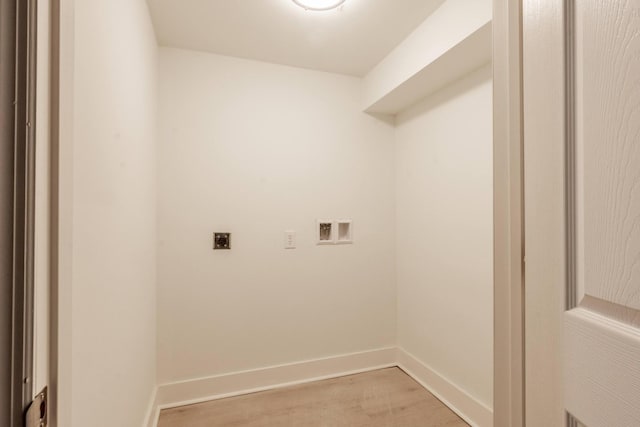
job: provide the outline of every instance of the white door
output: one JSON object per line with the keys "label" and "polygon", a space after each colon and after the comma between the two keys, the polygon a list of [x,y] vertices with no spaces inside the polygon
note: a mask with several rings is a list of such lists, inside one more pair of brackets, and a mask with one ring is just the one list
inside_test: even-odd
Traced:
{"label": "white door", "polygon": [[562,425],[578,421],[588,427],[640,427],[640,0],[525,0],[523,27],[524,82],[525,254],[526,420],[530,427]]}

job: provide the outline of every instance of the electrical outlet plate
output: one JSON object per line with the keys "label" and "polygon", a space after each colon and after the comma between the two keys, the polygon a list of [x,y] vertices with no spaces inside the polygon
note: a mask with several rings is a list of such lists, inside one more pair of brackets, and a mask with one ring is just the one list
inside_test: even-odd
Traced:
{"label": "electrical outlet plate", "polygon": [[213,250],[231,250],[231,233],[221,232],[215,232],[213,242]]}

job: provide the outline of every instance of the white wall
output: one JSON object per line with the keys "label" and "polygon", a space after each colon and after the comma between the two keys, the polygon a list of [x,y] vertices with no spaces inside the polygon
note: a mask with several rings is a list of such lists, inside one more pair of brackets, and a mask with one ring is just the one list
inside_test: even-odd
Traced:
{"label": "white wall", "polygon": [[[487,66],[399,115],[395,125],[361,113],[363,83],[361,79],[214,55],[162,48],[158,58],[153,32],[143,0],[118,0],[104,3],[76,2],[72,222],[72,368],[72,426],[140,426],[156,382],[166,383],[398,345],[489,408],[492,404],[492,199],[491,70]],[[355,245],[315,246],[316,218],[354,219]],[[232,251],[212,251],[212,232],[232,231]],[[283,250],[283,231],[291,229],[298,231],[298,249]],[[159,66],[159,95],[155,94]]]}
{"label": "white wall", "polygon": [[145,0],[75,1],[75,30],[73,178],[72,247],[72,421],[64,427],[132,427],[141,426],[156,383],[156,350],[155,246],[156,236],[155,203],[156,180],[155,171],[155,150],[157,90],[157,47]]}
{"label": "white wall", "polygon": [[492,408],[493,357],[492,196],[492,93],[491,68],[487,66],[433,95],[397,117],[396,150],[396,190],[398,310],[398,345],[433,370],[486,406]]}
{"label": "white wall", "polygon": [[[161,76],[158,228],[159,332],[159,381],[169,382],[385,347],[395,345],[394,215],[393,202],[393,126],[361,113],[361,79],[188,51],[161,49]],[[316,246],[314,231],[316,218],[353,218],[356,244],[340,246]],[[212,251],[213,231],[232,231],[232,251]],[[290,229],[298,231],[298,249],[283,250],[283,231]]]}

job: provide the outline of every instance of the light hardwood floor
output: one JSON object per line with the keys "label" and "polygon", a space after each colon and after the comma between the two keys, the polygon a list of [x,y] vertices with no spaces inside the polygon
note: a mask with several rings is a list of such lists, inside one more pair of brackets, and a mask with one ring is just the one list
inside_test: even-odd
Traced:
{"label": "light hardwood floor", "polygon": [[468,425],[441,402],[398,368],[389,368],[375,371],[224,399],[188,406],[163,410],[160,416],[158,427],[348,427],[460,427]]}

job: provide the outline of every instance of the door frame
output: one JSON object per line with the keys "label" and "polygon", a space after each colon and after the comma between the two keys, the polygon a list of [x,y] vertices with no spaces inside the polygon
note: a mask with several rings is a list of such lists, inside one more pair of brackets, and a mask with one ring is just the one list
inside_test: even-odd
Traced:
{"label": "door frame", "polygon": [[[494,253],[494,427],[552,426],[577,425],[564,411],[562,355],[563,313],[568,300],[566,258],[566,154],[568,133],[566,72],[568,16],[567,9],[574,3],[561,0],[494,0]],[[545,174],[531,174],[531,170],[544,170]]]}
{"label": "door frame", "polygon": [[[524,158],[522,60],[523,0],[493,0],[494,172],[494,427],[524,427],[525,414],[524,342]],[[50,375],[51,379],[49,425],[54,427],[71,425],[71,380],[72,348],[71,344],[72,304],[71,281],[72,277],[73,129],[74,94],[73,90],[74,68],[74,0],[53,0],[51,4],[52,18],[51,63],[51,321]]]}
{"label": "door frame", "polygon": [[50,244],[51,259],[50,268],[50,374],[51,381],[49,423],[51,427],[71,426],[72,414],[72,265],[73,182],[74,88],[74,0],[52,0],[51,5],[51,89],[50,96],[51,101],[50,204],[51,214],[50,231],[51,235]]}
{"label": "door frame", "polygon": [[568,289],[567,246],[567,210],[570,206],[568,196],[567,161],[571,135],[568,101],[571,87],[567,82],[571,38],[568,17],[572,16],[572,0],[526,0],[523,7],[523,71],[524,157],[526,260],[525,282],[532,284],[525,289],[525,333],[526,425],[575,425],[565,412],[563,385],[563,314],[574,293]]}
{"label": "door frame", "polygon": [[[0,76],[2,80],[0,84],[0,157],[0,200],[3,211],[0,215],[0,280],[0,348],[7,349],[12,349],[13,309],[13,198],[14,176],[13,170],[14,134],[14,121],[15,109],[12,102],[15,91],[15,1],[0,0]],[[3,351],[0,355],[0,425],[12,425],[11,414],[13,406],[12,401],[13,388],[12,383],[12,351]]]}
{"label": "door frame", "polygon": [[524,225],[524,147],[522,22],[523,0],[493,0],[493,63],[494,177],[494,427],[523,427],[525,423],[525,388],[524,363],[525,358],[524,333],[524,246],[525,242]]}
{"label": "door frame", "polygon": [[[9,208],[8,219],[11,231],[2,236],[10,241],[3,244],[5,268],[9,270],[2,278],[10,281],[11,300],[3,302],[3,310],[10,312],[10,343],[8,352],[10,357],[10,380],[8,400],[8,419],[0,420],[12,427],[23,427],[26,411],[34,396],[34,339],[35,249],[36,121],[37,43],[37,2],[33,0],[26,1],[2,2],[4,35],[10,39],[3,41],[3,53],[11,57],[3,69],[9,81],[9,105],[4,105],[5,118],[10,124],[4,127],[10,166],[4,170],[11,185],[4,208]],[[3,393],[7,391],[3,383]],[[2,366],[3,371],[8,367]]]}
{"label": "door frame", "polygon": [[12,423],[17,427],[23,425],[25,412],[35,395],[34,384],[34,330],[35,257],[36,122],[37,60],[37,2],[34,0],[16,1],[16,67],[14,149],[14,208],[13,243],[13,333],[12,356],[13,373],[12,384]]}

